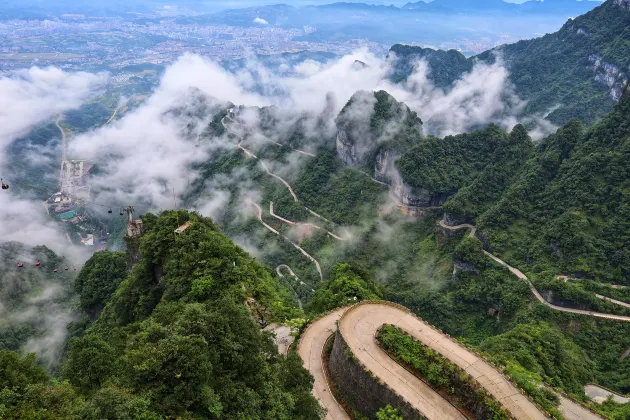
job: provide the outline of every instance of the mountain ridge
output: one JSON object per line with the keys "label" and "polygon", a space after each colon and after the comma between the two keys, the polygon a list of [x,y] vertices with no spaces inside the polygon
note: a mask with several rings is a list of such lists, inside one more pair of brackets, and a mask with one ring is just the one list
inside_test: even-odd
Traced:
{"label": "mountain ridge", "polygon": [[509,78],[517,95],[528,102],[524,110],[524,115],[547,114],[546,118],[559,126],[574,118],[580,118],[585,124],[591,124],[608,113],[615,101],[620,98],[623,88],[630,77],[630,34],[627,30],[630,25],[630,7],[626,11],[627,0],[609,0],[589,12],[565,23],[559,31],[537,38],[500,46],[469,58],[454,50],[446,51],[399,45],[391,46],[390,53],[396,54],[398,60],[394,66],[393,77],[394,82],[404,81],[412,72],[415,61],[426,58],[433,72],[441,77],[430,76],[439,87],[448,89],[461,75],[470,71],[475,62],[496,63],[499,56],[509,71]]}

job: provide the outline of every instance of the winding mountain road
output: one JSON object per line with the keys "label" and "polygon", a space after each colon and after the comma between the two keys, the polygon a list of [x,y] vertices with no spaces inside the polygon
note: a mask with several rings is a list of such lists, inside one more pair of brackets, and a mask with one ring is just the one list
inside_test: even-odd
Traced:
{"label": "winding mountain road", "polygon": [[297,244],[293,243],[290,239],[283,235],[265,222],[262,218],[262,209],[259,205],[249,199],[245,202],[256,208],[257,212],[257,218],[262,225],[267,229],[273,233],[283,238],[287,241],[298,250],[312,262],[314,263],[318,272],[321,281],[323,281],[323,273],[319,261],[313,257],[307,252]]}
{"label": "winding mountain road", "polygon": [[466,419],[463,415],[451,404],[422,381],[391,359],[378,345],[375,338],[376,331],[384,324],[396,325],[421,342],[443,355],[466,371],[474,378],[491,394],[504,405],[517,420],[542,420],[548,418],[500,373],[484,360],[441,332],[436,330],[404,308],[387,302],[364,302],[353,306],[337,310],[313,322],[303,334],[298,346],[298,352],[304,361],[306,367],[315,378],[314,394],[328,411],[328,419],[345,419],[349,418],[331,394],[326,379],[322,358],[325,343],[327,338],[335,331],[338,319],[341,334],[356,358],[371,372],[403,398],[430,419]]}
{"label": "winding mountain road", "polygon": [[[292,222],[294,221],[289,220],[278,215],[274,212],[273,201],[270,201],[270,207],[269,211],[271,216],[291,226],[304,226],[308,228],[317,229],[319,230],[324,228],[319,226],[312,223]],[[332,237],[340,241],[345,241],[351,239],[348,237],[344,238],[337,235],[331,232],[326,230],[328,236]]]}
{"label": "winding mountain road", "polygon": [[326,420],[349,420],[350,418],[342,407],[337,401],[331,392],[325,372],[323,354],[326,341],[337,329],[337,322],[341,317],[347,308],[341,308],[326,315],[311,323],[302,334],[298,346],[298,353],[304,362],[304,366],[314,377],[313,393],[320,403],[327,411]]}
{"label": "winding mountain road", "polygon": [[[276,267],[276,272],[278,276],[284,279],[288,279],[282,273],[281,268],[285,268],[289,272],[290,276],[294,278],[299,284],[305,285],[306,283],[302,282],[299,278],[288,265],[283,264]],[[303,310],[303,304],[300,298],[295,289],[291,283],[287,281],[292,290],[297,301],[299,307],[302,312]],[[314,293],[314,290],[311,286],[311,289]]]}
{"label": "winding mountain road", "polygon": [[[610,319],[619,321],[630,322],[630,317],[628,316],[615,315],[577,309],[562,307],[550,303],[543,297],[524,273],[517,269],[509,265],[502,260],[490,253],[484,250],[483,252],[489,257],[506,268],[520,279],[524,280],[536,298],[543,304],[552,309],[563,312],[591,316],[601,318]],[[450,230],[457,230],[466,228],[471,230],[469,236],[474,237],[477,229],[472,225],[466,224],[451,226],[447,225],[442,219],[439,223],[441,227]],[[622,303],[606,297],[606,300]]]}

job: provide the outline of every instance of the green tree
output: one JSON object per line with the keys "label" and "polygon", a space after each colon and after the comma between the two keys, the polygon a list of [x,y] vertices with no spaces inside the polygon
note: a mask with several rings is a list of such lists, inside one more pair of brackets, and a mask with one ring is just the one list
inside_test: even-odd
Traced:
{"label": "green tree", "polygon": [[364,300],[375,300],[382,299],[382,293],[372,280],[368,272],[362,269],[355,264],[340,264],[334,265],[330,275],[330,280],[324,282],[316,292],[308,305],[308,311],[312,313],[321,313],[333,309]]}
{"label": "green tree", "polygon": [[80,295],[80,305],[83,310],[88,313],[91,317],[95,317],[100,312],[119,285],[127,276],[127,266],[125,253],[120,252],[101,251],[94,254],[86,263],[75,280],[75,291]]}
{"label": "green tree", "polygon": [[69,348],[69,355],[68,359],[63,367],[63,375],[75,386],[84,392],[88,392],[92,390],[97,389],[110,377],[115,374],[114,369],[114,349],[104,340],[99,336],[95,334],[89,334],[83,337],[73,339]]}
{"label": "green tree", "polygon": [[20,357],[17,353],[9,351],[0,351],[0,418],[13,420],[26,419],[44,419],[71,418],[74,412],[81,407],[82,403],[71,386],[67,383],[60,383],[52,382],[44,369],[36,364],[35,354],[31,353],[24,357]]}
{"label": "green tree", "polygon": [[77,417],[87,420],[113,419],[120,420],[158,420],[164,418],[148,408],[150,403],[149,398],[134,396],[130,391],[112,384],[108,385],[100,389],[90,396],[86,403],[78,413]]}
{"label": "green tree", "polygon": [[388,405],[382,408],[377,412],[376,417],[379,420],[404,420],[402,416],[398,415],[398,410],[392,407],[388,403]]}

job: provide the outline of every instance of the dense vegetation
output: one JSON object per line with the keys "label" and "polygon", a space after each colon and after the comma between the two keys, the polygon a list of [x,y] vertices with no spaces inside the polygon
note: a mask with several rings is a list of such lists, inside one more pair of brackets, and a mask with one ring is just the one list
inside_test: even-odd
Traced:
{"label": "dense vegetation", "polygon": [[382,293],[372,280],[370,274],[365,270],[360,268],[354,264],[337,264],[332,269],[329,280],[321,284],[319,288],[313,296],[307,308],[311,313],[318,314],[333,309],[364,300],[375,300],[382,299]]}
{"label": "dense vegetation", "polygon": [[[464,73],[469,71],[475,61],[494,62],[499,58],[505,62],[510,72],[510,80],[519,96],[528,101],[523,112],[528,115],[549,113],[547,118],[555,124],[564,124],[575,117],[589,125],[608,113],[614,104],[608,79],[604,84],[604,76],[607,72],[602,66],[609,64],[617,67],[617,73],[609,73],[616,89],[622,88],[624,77],[630,64],[630,12],[627,7],[615,5],[612,0],[608,0],[602,5],[583,15],[569,21],[557,32],[542,37],[502,46],[467,59],[456,51],[435,51],[418,47],[395,45],[391,50],[399,58],[393,73],[394,81],[405,80],[413,69],[413,61],[420,59],[426,59],[431,69],[431,76],[437,86],[447,88]],[[596,56],[600,61],[600,67],[595,71]],[[596,73],[601,80],[596,80]]]}
{"label": "dense vegetation", "polygon": [[[154,419],[168,417],[197,418],[242,418],[315,419],[320,417],[320,408],[311,393],[312,379],[296,354],[280,358],[269,335],[263,334],[252,319],[285,320],[301,313],[292,305],[287,291],[280,287],[271,273],[224,237],[213,222],[194,213],[171,211],[155,216],[149,213],[143,216],[145,234],[137,241],[129,241],[129,256],[139,253],[140,259],[108,300],[112,285],[118,282],[126,266],[118,253],[97,253],[77,283],[83,303],[89,309],[106,303],[102,314],[79,336],[72,340],[61,376],[69,382],[59,386],[38,370],[0,392],[0,406],[7,414],[4,418],[23,418],[21,413],[50,407],[51,412],[64,409],[63,418],[133,418]],[[11,354],[5,354],[13,365],[8,371],[23,370],[32,365],[31,357],[22,360]],[[174,235],[173,230],[185,221],[192,224],[182,235]],[[36,393],[59,395],[57,400],[38,399]],[[99,272],[103,272],[103,289],[97,288]]]}
{"label": "dense vegetation", "polygon": [[99,314],[109,299],[116,290],[121,282],[127,277],[127,262],[125,253],[117,252],[102,251],[94,254],[87,262],[75,280],[74,287],[80,298],[80,306],[83,311],[93,317]]}
{"label": "dense vegetation", "polygon": [[574,120],[539,144],[535,153],[524,165],[516,178],[498,202],[478,219],[488,246],[501,252],[516,265],[530,264],[534,271],[541,273],[552,268],[552,274],[576,274],[596,277],[601,280],[630,285],[630,243],[628,238],[630,209],[628,198],[630,193],[628,155],[630,140],[630,95],[627,94],[609,115],[593,128],[585,131],[578,121]]}
{"label": "dense vegetation", "polygon": [[[71,318],[72,308],[75,302],[73,291],[73,273],[62,269],[69,264],[46,247],[29,247],[14,242],[0,243],[0,349],[13,350],[22,350],[29,340],[33,346],[39,341],[45,342],[48,334],[55,334],[61,330],[61,336],[66,325],[56,325],[55,319],[68,322]],[[51,354],[49,358],[42,354],[48,366],[54,367],[58,361],[54,360],[56,355]],[[40,261],[41,265],[35,267],[35,261]],[[53,273],[53,269],[58,269],[58,273]],[[20,269],[18,263],[24,264]]]}
{"label": "dense vegetation", "polygon": [[406,45],[396,44],[390,48],[389,53],[396,57],[396,60],[391,78],[395,83],[404,82],[415,71],[414,67],[419,60],[425,60],[430,68],[430,72],[427,76],[435,86],[442,88],[447,88],[464,73],[472,71],[473,61],[468,59],[457,50],[434,50],[430,48],[413,47]]}
{"label": "dense vegetation", "polygon": [[[556,387],[583,399],[581,387],[587,382],[596,382],[620,392],[627,392],[630,363],[619,361],[619,357],[630,345],[630,327],[629,323],[611,321],[557,312],[539,303],[531,294],[526,283],[518,278],[483,254],[481,241],[467,236],[452,251],[460,267],[453,279],[441,291],[429,292],[417,286],[397,285],[395,289],[388,288],[386,297],[408,307],[428,321],[469,344],[487,352],[496,362],[505,366],[508,374],[540,404],[553,413],[557,399],[539,385],[544,384],[550,387]],[[459,241],[464,231],[455,236],[451,235],[437,242],[444,245],[451,241]]]}
{"label": "dense vegetation", "polygon": [[500,403],[483,389],[481,385],[461,368],[427,346],[415,340],[399,328],[392,325],[384,325],[377,333],[376,339],[381,347],[392,357],[400,363],[410,368],[418,375],[429,383],[431,387],[448,395],[449,400],[459,408],[472,413],[476,419],[491,419],[495,420],[510,419],[510,415],[501,407]]}
{"label": "dense vegetation", "polygon": [[514,174],[531,152],[533,145],[523,126],[517,125],[509,135],[493,123],[484,128],[468,134],[461,134],[440,139],[430,137],[423,140],[401,156],[396,165],[406,184],[439,202],[443,201],[450,196],[455,195],[446,206],[446,212],[458,219],[469,220],[479,214],[501,196],[502,191],[506,188]]}

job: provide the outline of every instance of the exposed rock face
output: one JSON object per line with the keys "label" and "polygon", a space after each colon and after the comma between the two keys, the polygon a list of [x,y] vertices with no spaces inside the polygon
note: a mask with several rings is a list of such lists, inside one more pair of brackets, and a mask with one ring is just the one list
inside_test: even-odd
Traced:
{"label": "exposed rock face", "polygon": [[444,213],[444,215],[443,219],[446,225],[451,226],[455,226],[471,222],[471,220],[467,220],[460,218],[457,217],[449,213]]}
{"label": "exposed rock face", "polygon": [[[617,66],[613,64],[603,62],[601,55],[597,53],[589,55],[588,59],[593,63],[593,69],[595,72],[595,80],[600,83],[606,85],[611,88],[610,91],[610,96],[617,101],[621,98],[625,86],[628,81],[628,76]],[[628,74],[630,74],[630,66],[628,69]]]}
{"label": "exposed rock face", "polygon": [[383,149],[378,152],[375,161],[375,169],[374,178],[379,181],[386,183],[391,184],[392,180],[391,174],[394,170],[394,163],[399,154],[398,152],[390,149]]}
{"label": "exposed rock face", "polygon": [[398,175],[393,177],[392,188],[392,194],[402,205],[409,206],[426,208],[435,207],[441,207],[450,195],[441,194],[437,195],[433,195],[427,190],[408,186],[404,182]]}
{"label": "exposed rock face", "polygon": [[410,147],[422,137],[422,122],[415,112],[411,111],[406,105],[397,101],[385,91],[372,92],[360,91],[355,93],[344,107],[335,121],[337,126],[337,150],[342,161],[347,165],[374,165],[378,154],[386,150],[397,152],[389,157],[381,156],[387,162],[381,162],[383,172],[393,163],[391,158]]}
{"label": "exposed rock face", "polygon": [[474,264],[457,260],[453,260],[454,266],[454,273],[462,271],[471,271],[477,273],[479,273]]}
{"label": "exposed rock face", "polygon": [[617,5],[630,11],[630,0],[613,0],[613,4]]}
{"label": "exposed rock face", "polygon": [[578,28],[577,31],[578,34],[587,36],[590,35],[590,34],[586,28]]}
{"label": "exposed rock face", "polygon": [[354,165],[358,163],[358,159],[356,146],[348,137],[346,130],[340,129],[337,133],[336,147],[340,158],[344,164],[350,166]]}

